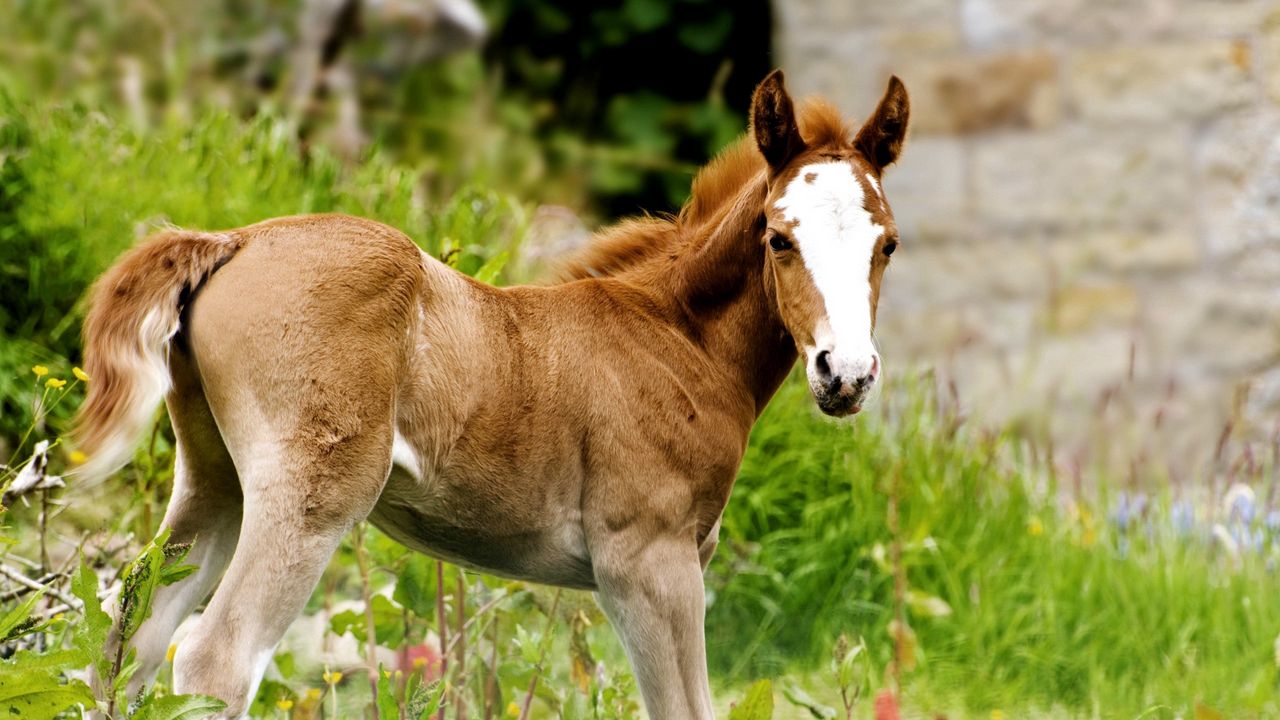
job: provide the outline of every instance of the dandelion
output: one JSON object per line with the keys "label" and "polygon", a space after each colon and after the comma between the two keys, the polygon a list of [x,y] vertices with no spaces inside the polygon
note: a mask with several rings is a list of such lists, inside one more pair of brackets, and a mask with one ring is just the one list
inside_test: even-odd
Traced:
{"label": "dandelion", "polygon": [[73,367],[72,372],[76,379],[80,381],[86,383],[90,380],[90,376],[80,367]]}
{"label": "dandelion", "polygon": [[287,698],[283,698],[276,701],[276,707],[280,710],[286,712],[290,711],[294,705],[294,701]]}
{"label": "dandelion", "polygon": [[49,378],[45,383],[45,387],[49,389],[59,389],[63,387],[67,384],[66,380],[55,378]]}
{"label": "dandelion", "polygon": [[513,701],[508,704],[506,711],[506,714],[511,717],[519,717],[521,713],[520,707]]}
{"label": "dandelion", "polygon": [[49,374],[49,370],[46,366],[40,365],[36,365],[32,367],[31,371],[35,374],[37,378],[43,377]]}
{"label": "dandelion", "polygon": [[87,461],[87,455],[83,452],[79,450],[74,450],[69,453],[69,460],[74,465],[80,465]]}
{"label": "dandelion", "polygon": [[1045,531],[1043,523],[1039,517],[1034,516],[1029,519],[1027,526],[1027,530],[1028,534],[1034,537],[1038,537],[1043,535]]}
{"label": "dandelion", "polygon": [[177,643],[171,643],[168,647],[166,654],[166,662],[171,663],[173,662],[176,654],[177,648]]}

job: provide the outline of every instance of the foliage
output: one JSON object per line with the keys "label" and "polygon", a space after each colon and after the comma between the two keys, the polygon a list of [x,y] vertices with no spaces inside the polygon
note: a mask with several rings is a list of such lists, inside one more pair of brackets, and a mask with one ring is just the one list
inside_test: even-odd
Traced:
{"label": "foliage", "polygon": [[12,438],[32,421],[31,407],[16,400],[23,395],[14,380],[26,377],[26,368],[51,356],[77,359],[79,322],[85,290],[110,261],[144,235],[167,225],[212,229],[241,226],[286,213],[345,212],[381,220],[406,232],[425,248],[470,273],[481,271],[484,265],[518,240],[524,221],[524,207],[506,195],[478,187],[465,187],[428,213],[418,193],[419,174],[376,153],[356,168],[347,168],[319,148],[304,155],[281,120],[264,116],[246,125],[225,114],[213,112],[194,124],[175,123],[142,135],[127,124],[79,107],[35,107],[0,93],[0,289],[0,431],[0,439]]}
{"label": "foliage", "polygon": [[691,0],[608,0],[579,11],[554,0],[500,0],[491,5],[498,36],[486,51],[487,59],[502,69],[507,80],[506,92],[535,108],[534,128],[549,146],[551,161],[564,171],[584,165],[590,177],[589,190],[612,214],[674,209],[687,197],[692,170],[742,132],[753,86],[771,69],[766,51],[770,43],[770,3],[753,0],[728,5]]}

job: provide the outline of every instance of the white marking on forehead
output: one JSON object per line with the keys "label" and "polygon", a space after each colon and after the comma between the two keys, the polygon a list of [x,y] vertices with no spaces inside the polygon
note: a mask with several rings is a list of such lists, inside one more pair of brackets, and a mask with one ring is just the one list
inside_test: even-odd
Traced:
{"label": "white marking on forehead", "polygon": [[777,206],[787,220],[797,222],[793,233],[803,261],[825,303],[830,337],[822,337],[824,328],[815,328],[815,339],[820,349],[830,349],[835,355],[859,361],[874,352],[871,336],[870,285],[871,254],[884,230],[865,208],[863,188],[847,162],[831,161],[804,166],[788,185]]}

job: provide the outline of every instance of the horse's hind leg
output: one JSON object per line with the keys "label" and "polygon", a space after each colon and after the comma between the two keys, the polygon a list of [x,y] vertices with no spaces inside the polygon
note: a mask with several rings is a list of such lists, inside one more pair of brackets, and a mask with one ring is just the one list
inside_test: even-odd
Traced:
{"label": "horse's hind leg", "polygon": [[[194,543],[186,561],[198,567],[196,572],[173,585],[159,588],[154,595],[151,614],[130,640],[140,666],[131,681],[129,691],[130,698],[150,679],[165,657],[174,631],[209,594],[227,566],[236,545],[241,523],[242,497],[236,472],[198,381],[181,352],[175,351],[170,358],[175,387],[166,401],[177,441],[173,491],[162,524],[171,531],[169,543]],[[113,654],[118,638],[114,632],[107,649]]]}
{"label": "horse's hind leg", "polygon": [[301,450],[290,441],[272,440],[254,447],[245,456],[262,459],[240,468],[245,497],[245,513],[238,547],[220,586],[193,631],[181,642],[174,660],[174,691],[212,695],[226,701],[229,707],[216,717],[239,718],[246,712],[281,637],[303,608],[343,535],[372,509],[389,473],[392,436],[389,428],[342,439],[339,447],[324,455]]}

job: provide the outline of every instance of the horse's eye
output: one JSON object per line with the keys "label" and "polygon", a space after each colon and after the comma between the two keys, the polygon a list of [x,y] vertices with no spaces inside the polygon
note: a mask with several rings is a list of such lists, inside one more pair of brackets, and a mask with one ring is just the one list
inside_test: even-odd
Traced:
{"label": "horse's eye", "polygon": [[770,231],[768,241],[770,248],[776,252],[783,252],[792,248],[793,244],[788,238],[781,234],[774,231]]}
{"label": "horse's eye", "polygon": [[889,241],[883,246],[882,251],[885,256],[891,256],[897,248],[897,241]]}

